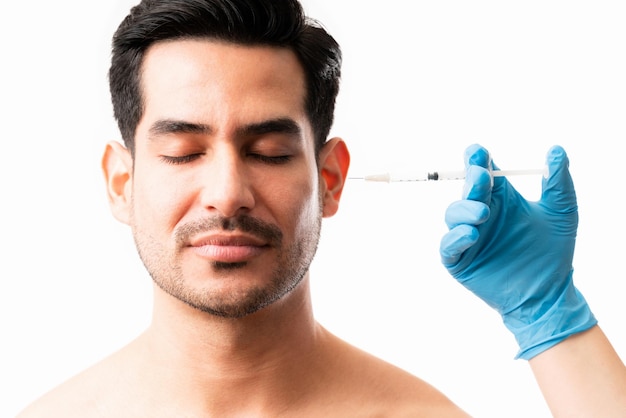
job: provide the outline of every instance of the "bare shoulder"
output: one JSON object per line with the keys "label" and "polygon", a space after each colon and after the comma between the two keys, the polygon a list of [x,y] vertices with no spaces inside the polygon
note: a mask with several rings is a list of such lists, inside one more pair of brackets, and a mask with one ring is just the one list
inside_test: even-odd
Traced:
{"label": "bare shoulder", "polygon": [[444,394],[432,385],[412,374],[398,367],[357,348],[337,338],[332,344],[336,363],[333,369],[338,375],[333,379],[337,382],[341,382],[342,390],[335,392],[339,395],[335,402],[341,405],[352,416],[362,416],[373,417],[382,416],[405,417],[435,417],[466,418],[471,417]]}
{"label": "bare shoulder", "polygon": [[[285,387],[285,382],[296,391],[301,390],[303,396],[294,408],[298,411],[297,416],[308,417],[406,417],[469,418],[467,414],[445,395],[425,381],[393,365],[367,353],[328,333],[311,362],[295,364],[298,378],[291,380],[286,376],[277,387]],[[151,367],[138,370],[138,355],[142,350],[123,350],[116,353],[57,387],[27,407],[17,418],[65,417],[98,418],[106,416],[123,417],[154,416],[154,405],[157,399],[162,403],[159,407],[163,410],[163,391],[149,385],[155,376]]]}
{"label": "bare shoulder", "polygon": [[[81,383],[82,379],[77,376],[56,387],[37,399],[25,408],[16,418],[39,418],[51,416],[59,416],[76,417],[82,415],[88,417],[96,415],[85,413],[96,405],[89,405],[90,401],[80,394],[85,390]],[[79,390],[78,394],[76,389]]]}
{"label": "bare shoulder", "polygon": [[25,408],[16,418],[39,418],[55,416],[61,417],[79,417],[84,418],[101,417],[105,411],[102,410],[102,395],[113,396],[117,386],[115,374],[120,370],[120,361],[116,353],[57,386],[37,399]]}

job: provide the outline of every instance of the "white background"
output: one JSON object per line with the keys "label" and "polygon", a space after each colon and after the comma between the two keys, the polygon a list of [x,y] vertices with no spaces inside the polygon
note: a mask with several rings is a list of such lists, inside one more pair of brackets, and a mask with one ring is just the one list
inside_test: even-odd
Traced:
{"label": "white background", "polygon": [[[561,144],[568,150],[579,199],[581,225],[575,260],[575,280],[620,354],[626,356],[624,277],[623,153],[626,134],[626,9],[622,1],[511,1],[306,0],[308,14],[319,18],[344,47],[344,77],[333,134],[346,138],[353,155],[352,175],[391,168],[439,169],[461,168],[463,149],[475,141],[488,147],[501,168],[540,167],[550,145]],[[113,220],[108,210],[98,163],[105,142],[119,137],[111,113],[106,76],[111,34],[134,1],[36,1],[11,3],[3,8],[1,78],[1,202],[0,323],[2,335],[0,362],[0,416],[12,416],[32,399],[126,343],[147,326],[151,307],[151,283],[136,255],[129,229]],[[438,262],[438,241],[446,229],[442,218],[447,205],[460,196],[461,183],[369,184],[352,181],[347,185],[338,216],[325,221],[322,240],[312,272],[315,311],[321,323],[345,339],[429,381],[476,417],[549,417],[526,362],[513,360],[517,347],[497,315],[450,278]],[[532,200],[539,196],[539,178],[516,178],[512,181]]]}

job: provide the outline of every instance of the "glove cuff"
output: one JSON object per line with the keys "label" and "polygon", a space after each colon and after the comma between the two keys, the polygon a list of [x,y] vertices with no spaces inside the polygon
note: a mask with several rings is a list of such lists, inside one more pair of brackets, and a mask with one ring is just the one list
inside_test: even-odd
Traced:
{"label": "glove cuff", "polygon": [[507,327],[514,334],[520,348],[515,358],[528,360],[559,343],[570,336],[588,329],[597,324],[597,320],[591,311],[584,297],[573,284],[571,271],[568,284],[561,294],[551,306],[531,323],[523,326],[513,326],[505,317],[504,322]]}

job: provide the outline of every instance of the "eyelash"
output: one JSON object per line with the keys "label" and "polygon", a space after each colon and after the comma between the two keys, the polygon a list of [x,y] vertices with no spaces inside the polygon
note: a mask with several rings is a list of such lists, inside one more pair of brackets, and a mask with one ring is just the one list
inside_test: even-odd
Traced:
{"label": "eyelash", "polygon": [[166,163],[174,165],[179,165],[191,162],[203,155],[204,154],[198,153],[196,154],[192,154],[181,156],[168,156],[164,155],[160,158]]}
{"label": "eyelash", "polygon": [[270,156],[266,156],[261,154],[255,154],[253,153],[248,155],[252,156],[251,157],[256,159],[264,163],[276,165],[284,164],[290,161],[293,158],[289,155]]}
{"label": "eyelash", "polygon": [[[260,154],[251,153],[249,156],[261,162],[269,164],[276,165],[284,164],[290,161],[293,158],[289,155],[267,156]],[[203,155],[201,152],[196,154],[192,154],[181,156],[170,156],[162,155],[161,158],[165,163],[175,165],[180,165],[184,164],[189,163],[197,159]]]}

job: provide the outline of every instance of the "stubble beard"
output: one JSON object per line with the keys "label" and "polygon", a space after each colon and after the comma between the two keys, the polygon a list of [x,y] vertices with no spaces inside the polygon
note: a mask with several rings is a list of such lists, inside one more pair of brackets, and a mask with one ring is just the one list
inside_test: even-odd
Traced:
{"label": "stubble beard", "polygon": [[[175,251],[168,251],[148,234],[142,232],[133,225],[133,234],[139,255],[155,284],[166,293],[200,311],[224,318],[241,318],[256,312],[276,302],[297,287],[306,274],[317,250],[320,237],[322,215],[320,207],[314,224],[291,245],[286,247],[282,239],[282,234],[277,226],[246,216],[226,219],[220,218],[210,218],[184,225],[180,230],[178,241],[184,241],[184,237],[194,233],[219,228],[230,230],[239,229],[256,235],[272,242],[272,249],[277,250],[276,266],[266,284],[247,288],[235,294],[215,291],[208,287],[204,288],[193,287],[185,277],[180,247]],[[247,263],[232,263],[208,262],[213,273],[225,276],[224,280],[237,280],[237,271],[247,268]]]}

